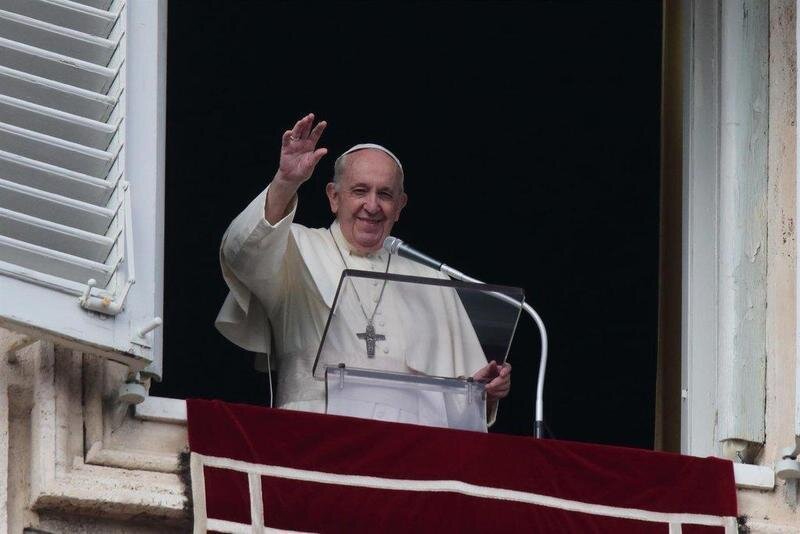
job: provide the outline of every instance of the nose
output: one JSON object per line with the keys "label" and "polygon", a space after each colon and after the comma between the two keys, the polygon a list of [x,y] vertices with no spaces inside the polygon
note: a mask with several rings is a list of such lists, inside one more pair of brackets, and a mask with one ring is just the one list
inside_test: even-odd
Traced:
{"label": "nose", "polygon": [[380,209],[380,204],[379,206],[377,195],[374,193],[370,193],[372,194],[367,195],[364,202],[364,209],[371,215],[376,214]]}

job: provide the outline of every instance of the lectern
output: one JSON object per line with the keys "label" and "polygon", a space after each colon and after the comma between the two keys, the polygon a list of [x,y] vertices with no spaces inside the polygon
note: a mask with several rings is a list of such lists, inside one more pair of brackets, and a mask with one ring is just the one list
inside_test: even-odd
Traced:
{"label": "lectern", "polygon": [[472,378],[473,373],[493,360],[501,364],[506,360],[519,318],[524,295],[520,288],[469,283],[451,280],[352,270],[345,270],[342,274],[317,354],[313,371],[315,379],[326,381],[326,413],[486,432],[485,384]]}

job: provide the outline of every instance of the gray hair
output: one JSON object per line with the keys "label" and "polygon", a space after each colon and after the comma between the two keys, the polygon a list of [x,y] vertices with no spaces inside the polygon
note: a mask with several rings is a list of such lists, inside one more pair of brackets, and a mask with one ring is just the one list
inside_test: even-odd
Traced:
{"label": "gray hair", "polygon": [[394,154],[384,147],[374,144],[359,144],[349,149],[337,158],[334,165],[334,172],[333,183],[338,192],[340,184],[345,172],[346,164],[351,153],[366,149],[371,149],[383,152],[393,159],[397,166],[397,172],[396,174],[400,184],[400,190],[404,192],[404,172],[401,164],[399,160]]}

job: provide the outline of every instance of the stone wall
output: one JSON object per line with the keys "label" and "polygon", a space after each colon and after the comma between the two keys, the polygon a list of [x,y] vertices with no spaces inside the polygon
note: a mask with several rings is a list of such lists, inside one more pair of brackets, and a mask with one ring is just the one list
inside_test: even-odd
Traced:
{"label": "stone wall", "polygon": [[[795,261],[796,241],[795,230],[796,138],[795,129],[796,107],[796,33],[794,0],[771,0],[770,5],[769,181],[768,203],[767,350],[766,442],[757,460],[759,464],[771,467],[779,457],[781,449],[794,445],[795,389]],[[739,490],[740,515],[746,516],[745,525],[753,532],[800,532],[800,517],[795,486],[778,479],[774,491]]]}
{"label": "stone wall", "polygon": [[60,348],[47,341],[37,341],[20,350],[12,350],[26,342],[20,335],[0,329],[0,501],[0,533],[41,532],[184,532],[190,529],[191,510],[181,453],[187,451],[186,428],[181,424],[143,420],[134,416],[132,408],[116,401],[117,390],[125,377],[125,367],[96,357]]}

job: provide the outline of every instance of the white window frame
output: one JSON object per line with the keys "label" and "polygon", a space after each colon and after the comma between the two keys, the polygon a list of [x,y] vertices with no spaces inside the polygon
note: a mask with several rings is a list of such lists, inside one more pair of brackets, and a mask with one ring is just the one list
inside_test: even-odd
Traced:
{"label": "white window frame", "polygon": [[717,384],[718,256],[718,205],[719,183],[718,155],[719,129],[719,103],[717,62],[705,59],[718,57],[718,41],[719,7],[717,1],[699,2],[688,0],[682,3],[683,51],[684,79],[683,136],[682,267],[681,387],[681,453],[700,456],[719,455],[719,448],[715,438]]}
{"label": "white window frame", "polygon": [[126,246],[134,253],[125,260],[129,275],[136,264],[135,283],[131,286],[122,310],[116,315],[97,313],[80,307],[77,290],[49,280],[47,276],[33,277],[19,273],[15,276],[0,276],[0,325],[39,338],[50,339],[66,347],[101,355],[126,364],[133,369],[160,378],[162,367],[162,339],[160,327],[140,336],[141,329],[163,315],[164,179],[166,103],[166,40],[167,0],[117,1],[112,7],[122,6],[126,37],[121,45],[126,47],[120,76],[124,76],[125,86],[119,104],[125,106],[125,116],[122,124],[124,180],[128,181],[132,213],[126,233]]}
{"label": "white window frame", "polygon": [[[766,67],[768,24],[763,18],[767,4],[753,4],[746,25],[761,24],[743,30],[740,19],[747,0],[723,1],[684,0],[681,4],[683,58],[683,129],[682,302],[681,453],[700,456],[730,454],[721,443],[722,439],[753,443],[763,442],[765,429],[766,303],[766,212],[759,213],[759,202],[766,200],[767,82],[755,68]],[[752,261],[743,260],[745,253]]]}

